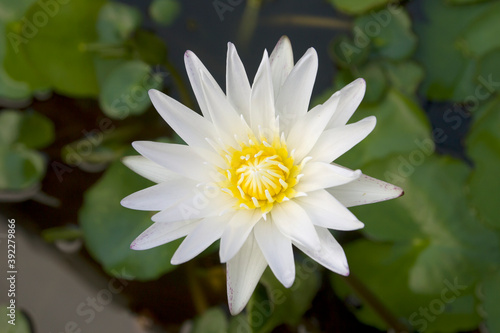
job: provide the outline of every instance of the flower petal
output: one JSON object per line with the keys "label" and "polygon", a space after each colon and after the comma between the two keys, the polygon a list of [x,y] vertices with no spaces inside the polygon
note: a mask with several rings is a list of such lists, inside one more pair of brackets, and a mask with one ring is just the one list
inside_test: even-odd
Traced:
{"label": "flower petal", "polygon": [[302,207],[293,201],[288,201],[278,204],[274,204],[271,214],[273,221],[282,234],[289,238],[296,243],[302,244],[307,247],[320,249],[320,245],[318,236],[310,219]]}
{"label": "flower petal", "polygon": [[220,238],[228,221],[228,217],[224,215],[225,216],[217,216],[203,219],[195,228],[194,230],[189,233],[172,257],[171,262],[174,266],[190,260],[199,254]]}
{"label": "flower petal", "polygon": [[297,120],[308,111],[309,104],[318,67],[318,59],[316,51],[311,47],[298,62],[288,76],[282,87],[276,100],[276,112],[280,119],[280,131],[284,131],[286,135],[290,129]]}
{"label": "flower petal", "polygon": [[403,190],[399,187],[391,184],[362,174],[358,179],[349,183],[327,189],[327,191],[337,199],[341,203],[345,206],[348,207],[373,203],[388,200],[402,196],[404,194]]}
{"label": "flower petal", "polygon": [[210,180],[209,172],[211,170],[202,158],[198,155],[197,150],[192,147],[185,145],[146,141],[136,141],[132,143],[135,150],[152,161],[176,173],[191,179],[206,181]]}
{"label": "flower petal", "polygon": [[146,250],[172,241],[185,236],[193,230],[199,222],[201,220],[190,220],[186,221],[179,221],[172,223],[165,224],[159,223],[155,223],[138,236],[132,243],[130,247],[134,250]]}
{"label": "flower petal", "polygon": [[241,312],[246,305],[266,267],[267,263],[255,239],[253,234],[251,234],[238,252],[227,264],[227,289],[230,314],[235,315]]}
{"label": "flower petal", "polygon": [[178,202],[180,198],[190,193],[196,184],[195,181],[178,176],[177,178],[174,178],[165,182],[157,184],[134,193],[121,200],[121,205],[127,208],[138,210],[151,211],[159,211],[173,205]]}
{"label": "flower petal", "polygon": [[321,134],[314,147],[309,154],[313,159],[313,161],[318,161],[330,163],[345,153],[365,138],[374,128],[376,124],[376,119],[374,116],[370,116],[355,123],[327,130]]}
{"label": "flower petal", "polygon": [[354,81],[340,90],[340,100],[337,108],[337,112],[333,115],[330,121],[327,126],[328,129],[338,127],[346,124],[361,102],[364,96],[366,88],[366,83],[364,79],[359,78]]}
{"label": "flower petal", "polygon": [[294,66],[294,63],[292,47],[289,38],[286,36],[282,36],[278,42],[272,52],[269,59],[270,63],[274,94],[275,99],[276,99],[280,91],[283,84],[290,73]]}
{"label": "flower petal", "polygon": [[217,133],[215,127],[210,121],[196,113],[170,97],[157,90],[150,90],[149,95],[152,102],[159,114],[186,143],[191,146],[203,148],[208,150],[212,150],[206,139],[208,138],[212,139],[217,138]]}
{"label": "flower petal", "polygon": [[206,103],[203,92],[200,74],[202,72],[206,74],[215,87],[222,91],[217,83],[213,77],[197,56],[191,51],[186,51],[184,58],[185,62],[186,69],[192,88],[201,110],[204,116],[207,120],[211,120],[211,116]]}
{"label": "flower petal", "polygon": [[222,235],[220,245],[220,259],[223,264],[228,261],[236,255],[248,237],[257,222],[262,218],[260,210],[256,209],[250,211],[244,209],[236,212],[227,225]]}
{"label": "flower petal", "polygon": [[319,191],[309,192],[307,196],[296,198],[297,203],[306,211],[313,224],[322,227],[338,230],[356,230],[364,227],[364,224],[357,219],[354,214],[353,214],[335,198],[325,190],[317,190]]}
{"label": "flower petal", "polygon": [[244,67],[239,57],[235,47],[232,43],[228,43],[226,77],[226,90],[227,98],[239,115],[243,115],[247,122],[250,122],[250,105],[251,87]]}
{"label": "flower petal", "polygon": [[271,269],[279,281],[287,288],[291,287],[295,278],[295,265],[291,240],[283,235],[273,223],[272,218],[265,221],[263,220],[256,224],[254,230],[254,234],[258,244]]}
{"label": "flower petal", "polygon": [[358,178],[361,174],[361,170],[356,170],[354,171],[337,165],[320,162],[311,162],[306,164],[303,170],[304,176],[300,180],[295,189],[299,192],[309,192],[340,185],[348,183]]}
{"label": "flower petal", "polygon": [[339,100],[338,98],[330,98],[325,104],[316,106],[304,115],[292,126],[287,139],[287,145],[290,149],[295,150],[294,154],[294,158],[301,161],[311,150],[313,148],[323,132],[328,122],[335,111]]}
{"label": "flower petal", "polygon": [[[252,88],[250,104],[250,114],[251,122],[250,120],[251,127],[255,134],[259,133],[259,126],[261,131],[263,130],[268,140],[272,140],[274,133],[275,112],[274,103],[273,82],[272,84],[271,71],[267,51],[264,51],[263,57],[255,76]],[[268,133],[269,129],[272,132]]]}
{"label": "flower petal", "polygon": [[130,169],[143,177],[156,183],[164,182],[179,177],[179,175],[144,157],[139,155],[134,156],[127,156],[122,158],[122,163],[126,165]]}
{"label": "flower petal", "polygon": [[316,227],[316,231],[319,237],[321,244],[320,249],[311,248],[295,242],[294,243],[299,249],[316,261],[328,269],[332,271],[345,276],[349,275],[349,270],[346,256],[344,251],[341,246],[326,228]]}

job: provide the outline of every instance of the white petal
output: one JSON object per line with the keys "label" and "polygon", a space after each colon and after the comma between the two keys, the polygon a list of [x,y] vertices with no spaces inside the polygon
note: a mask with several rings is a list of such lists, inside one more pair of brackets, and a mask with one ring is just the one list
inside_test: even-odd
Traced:
{"label": "white petal", "polygon": [[304,166],[303,172],[304,175],[296,186],[296,190],[299,192],[308,192],[340,185],[348,183],[360,177],[362,171],[358,170],[353,171],[337,165],[320,162],[310,162]]}
{"label": "white petal", "polygon": [[279,40],[271,54],[269,59],[271,68],[271,72],[273,84],[274,95],[275,99],[278,95],[286,79],[293,68],[294,64],[293,54],[292,47],[290,41],[287,36],[283,36]]}
{"label": "white petal", "polygon": [[319,239],[312,223],[305,210],[293,201],[287,201],[279,204],[275,204],[271,212],[272,219],[278,229],[287,237],[297,243],[313,248],[319,248],[320,246]]}
{"label": "white petal", "polygon": [[193,231],[191,231],[181,244],[171,259],[171,264],[177,265],[190,260],[199,254],[220,238],[228,221],[228,216],[224,215],[225,216],[217,216],[204,219],[199,223]]}
{"label": "white petal", "polygon": [[295,265],[291,240],[283,235],[273,223],[272,219],[268,218],[266,222],[263,220],[256,224],[254,230],[254,234],[258,244],[271,269],[279,281],[287,288],[291,287],[295,278]]}
{"label": "white petal", "polygon": [[299,60],[287,78],[282,87],[276,101],[276,112],[280,119],[280,130],[284,130],[286,135],[297,120],[308,111],[309,104],[318,67],[318,60],[316,52],[312,47],[306,51],[303,57]]}
{"label": "white petal", "polygon": [[122,158],[122,162],[129,168],[133,171],[145,178],[150,180],[156,183],[159,183],[174,179],[179,177],[179,175],[159,165],[140,155],[134,156],[127,156]]}
{"label": "white petal", "polygon": [[388,200],[402,196],[404,193],[401,188],[391,184],[362,174],[358,179],[352,182],[342,185],[326,189],[331,194],[345,206],[348,207],[373,203]]}
{"label": "white petal", "polygon": [[210,81],[212,81],[213,85],[222,91],[213,77],[199,59],[194,53],[190,51],[186,51],[184,59],[187,73],[193,90],[201,110],[205,118],[211,121],[211,118],[205,99],[202,88],[200,73],[201,72],[205,73],[209,78]]}
{"label": "white petal", "polygon": [[196,113],[170,97],[157,90],[150,90],[149,93],[150,99],[160,115],[170,126],[188,145],[211,150],[212,148],[207,142],[206,138],[213,139],[217,137],[216,129],[210,121]]}
{"label": "white petal", "polygon": [[172,241],[185,236],[193,230],[199,222],[199,220],[190,220],[186,221],[179,221],[167,224],[155,223],[138,236],[132,243],[130,247],[134,250],[146,250]]}
{"label": "white petal", "polygon": [[269,140],[273,140],[274,130],[275,112],[274,103],[273,82],[272,84],[271,71],[267,51],[264,51],[264,54],[253,83],[251,95],[250,109],[251,127],[254,133],[259,133],[259,126]]}
{"label": "white petal", "polygon": [[267,265],[267,263],[252,233],[239,251],[227,264],[227,288],[229,308],[232,315],[236,315],[244,309]]}
{"label": "white petal", "polygon": [[175,205],[171,206],[152,216],[152,221],[163,223],[167,223],[179,220],[198,219],[215,216],[218,216],[229,210],[234,204],[235,199],[220,190],[215,196],[211,195],[207,196],[203,188],[192,186],[188,195],[179,196],[179,200]]}
{"label": "white petal", "polygon": [[210,169],[205,161],[199,156],[194,148],[186,145],[162,143],[161,142],[143,141],[136,141],[132,143],[134,148],[142,155],[154,162],[159,164],[172,171],[188,178],[204,181],[210,180],[210,176],[209,173]]}
{"label": "white petal", "polygon": [[340,230],[356,230],[364,227],[364,224],[357,219],[349,210],[330,194],[324,190],[317,190],[319,191],[309,192],[307,196],[299,197],[295,199],[307,213],[314,225],[331,229]]}
{"label": "white petal", "polygon": [[184,196],[189,194],[196,185],[195,181],[178,176],[178,177],[156,185],[147,188],[134,193],[121,200],[121,205],[127,208],[138,210],[151,211],[159,211],[175,204]]}
{"label": "white petal", "polygon": [[355,123],[327,130],[319,137],[314,148],[310,151],[309,155],[313,157],[313,161],[318,161],[330,163],[345,153],[365,138],[374,128],[376,124],[376,119],[374,116],[370,116]]}
{"label": "white petal", "polygon": [[343,249],[327,229],[319,227],[315,227],[321,242],[321,248],[317,250],[294,242],[294,245],[313,259],[328,269],[332,271],[345,276],[349,275],[349,270],[346,256]]}
{"label": "white petal", "polygon": [[225,229],[221,238],[220,247],[220,259],[222,263],[226,262],[235,256],[242,246],[253,229],[255,225],[262,217],[259,209],[249,210],[243,209],[238,211],[230,220]]}
{"label": "white petal", "polygon": [[363,78],[359,78],[343,88],[340,92],[340,100],[338,106],[337,111],[332,117],[330,121],[327,126],[327,128],[333,128],[345,125],[357,108],[361,102],[364,96],[366,88],[366,83]]}
{"label": "white petal", "polygon": [[235,148],[240,148],[234,140],[234,135],[236,134],[244,139],[247,139],[247,135],[250,130],[244,121],[243,122],[220,89],[215,88],[205,74],[200,73],[202,80],[202,86],[207,106],[211,114],[212,121],[216,128],[218,133],[223,139],[226,144],[230,144],[231,143],[236,144]]}
{"label": "white petal", "polygon": [[291,151],[295,149],[294,158],[301,161],[312,149],[323,132],[328,122],[335,111],[338,102],[338,98],[332,99],[332,98],[325,103],[325,104],[317,106],[299,118],[299,120],[292,126],[287,139],[287,145]]}
{"label": "white petal", "polygon": [[226,92],[228,101],[230,102],[238,114],[242,114],[248,123],[250,122],[250,103],[251,87],[244,67],[239,57],[235,47],[232,43],[228,43],[226,77]]}

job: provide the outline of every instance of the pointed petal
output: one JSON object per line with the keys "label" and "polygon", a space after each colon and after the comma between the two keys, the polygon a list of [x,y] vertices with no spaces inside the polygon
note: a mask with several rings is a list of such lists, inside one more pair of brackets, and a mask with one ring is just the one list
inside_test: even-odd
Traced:
{"label": "pointed petal", "polygon": [[158,164],[153,162],[142,156],[138,155],[134,156],[127,156],[122,158],[122,163],[124,164],[133,171],[145,178],[150,180],[156,183],[164,182],[179,177],[179,175],[165,168]]}
{"label": "pointed petal", "polygon": [[304,166],[303,172],[304,175],[296,186],[296,190],[299,192],[309,192],[340,185],[348,183],[360,177],[362,171],[358,170],[353,171],[337,165],[320,162],[310,162]]}
{"label": "pointed petal", "polygon": [[261,221],[255,225],[254,234],[258,244],[271,269],[279,281],[287,288],[291,287],[295,278],[295,265],[291,240],[283,235],[270,219],[266,221]]}
{"label": "pointed petal", "polygon": [[316,227],[316,230],[321,242],[321,248],[318,250],[293,242],[298,248],[302,251],[323,266],[332,271],[345,276],[349,275],[349,270],[347,260],[344,251],[340,245],[326,228]]}
{"label": "pointed petal", "polygon": [[213,139],[217,137],[216,129],[210,121],[196,113],[170,97],[157,90],[150,90],[149,93],[150,99],[160,115],[185,142],[191,146],[203,148],[208,150],[212,150],[206,139],[207,138]]}
{"label": "pointed petal", "polygon": [[192,191],[196,184],[195,181],[182,177],[178,177],[156,185],[143,189],[128,196],[121,200],[121,205],[127,208],[138,210],[151,211],[159,211],[173,205],[178,202],[180,197],[187,195]]}
{"label": "pointed petal", "polygon": [[138,236],[132,243],[130,247],[134,250],[146,250],[172,241],[185,236],[193,230],[199,222],[199,220],[191,220],[187,221],[179,221],[167,224],[155,223]]}
{"label": "pointed petal", "polygon": [[366,83],[364,79],[359,78],[343,88],[340,92],[340,100],[337,108],[337,112],[333,115],[330,121],[327,126],[328,129],[338,127],[346,124],[361,102],[364,96],[366,88]]}
{"label": "pointed petal", "polygon": [[[273,85],[271,75],[271,71],[267,51],[264,51],[263,57],[255,77],[252,88],[250,106],[251,127],[254,133],[259,133],[259,127],[266,132],[264,133],[269,140],[273,140],[268,134],[274,135],[273,126],[274,128],[275,115]],[[268,133],[269,129],[272,132]]]}
{"label": "pointed petal", "polygon": [[308,111],[308,108],[318,67],[318,59],[316,51],[312,48],[306,51],[303,57],[299,60],[285,81],[276,100],[276,112],[280,119],[280,131],[284,130],[286,135],[290,129],[297,120]]}
{"label": "pointed petal", "polygon": [[275,99],[276,99],[280,91],[283,84],[293,68],[294,67],[294,63],[292,47],[290,41],[287,36],[283,36],[279,40],[271,54],[269,59],[270,63],[274,94]]}
{"label": "pointed petal", "polygon": [[302,207],[293,201],[287,201],[279,204],[275,204],[271,212],[272,219],[276,226],[281,232],[284,235],[296,243],[302,244],[309,247],[319,249],[320,245],[318,236],[310,219]]}
{"label": "pointed petal", "polygon": [[151,217],[153,221],[163,223],[168,223],[179,220],[195,219],[199,219],[221,215],[234,205],[234,199],[225,193],[220,191],[214,196],[207,196],[203,188],[195,187],[191,187],[188,194],[179,195],[179,200],[176,204],[166,208]]}
{"label": "pointed petal", "polygon": [[313,161],[318,161],[330,163],[342,155],[363,140],[374,128],[376,124],[376,119],[374,116],[370,116],[355,123],[327,130],[321,134],[314,147],[310,152],[309,156],[313,157]]}
{"label": "pointed petal", "polygon": [[136,141],[132,143],[135,150],[152,161],[176,173],[191,179],[206,181],[210,181],[209,171],[210,169],[203,159],[199,156],[194,148],[186,145],[172,144],[148,141]]}
{"label": "pointed petal", "polygon": [[358,179],[352,182],[342,185],[330,188],[326,190],[335,197],[342,204],[347,207],[362,205],[388,200],[402,196],[404,194],[403,190],[399,187],[391,184],[362,174]]}
{"label": "pointed petal", "polygon": [[195,229],[191,231],[181,244],[171,259],[171,264],[177,265],[186,262],[190,260],[202,252],[213,243],[220,238],[228,221],[228,216],[217,216],[204,219],[197,225]]}
{"label": "pointed petal", "polygon": [[208,109],[203,93],[200,72],[205,73],[214,86],[218,87],[218,89],[222,91],[213,77],[197,56],[191,51],[186,51],[184,59],[187,73],[193,90],[201,110],[204,116],[207,120],[211,120],[211,116]]}
{"label": "pointed petal", "polygon": [[250,105],[251,87],[244,67],[239,57],[235,47],[232,43],[228,43],[226,78],[226,92],[228,101],[230,102],[238,114],[238,115],[243,115],[248,124],[250,121]]}
{"label": "pointed petal", "polygon": [[220,259],[222,263],[227,262],[236,255],[253,229],[256,223],[260,220],[262,215],[259,209],[249,210],[241,209],[231,219],[227,225],[221,238],[220,247]]}
{"label": "pointed petal", "polygon": [[349,210],[330,194],[324,190],[317,190],[319,191],[309,192],[307,196],[296,198],[297,203],[306,211],[313,224],[322,227],[338,230],[356,230],[364,227],[364,224],[357,219]]}
{"label": "pointed petal", "polygon": [[232,315],[236,315],[244,309],[267,265],[267,263],[252,233],[239,251],[227,264],[227,288],[229,308]]}
{"label": "pointed petal", "polygon": [[325,104],[316,106],[304,115],[292,126],[287,139],[287,145],[291,150],[295,150],[294,158],[301,161],[312,149],[322,134],[326,126],[337,107],[338,99],[334,98],[330,98]]}

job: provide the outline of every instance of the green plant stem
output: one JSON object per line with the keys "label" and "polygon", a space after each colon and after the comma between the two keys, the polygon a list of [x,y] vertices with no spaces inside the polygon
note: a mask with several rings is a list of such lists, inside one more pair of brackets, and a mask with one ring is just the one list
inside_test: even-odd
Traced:
{"label": "green plant stem", "polygon": [[196,266],[195,261],[191,260],[185,264],[186,274],[190,291],[195,308],[198,314],[202,314],[207,310],[209,306],[204,293],[199,283],[196,273]]}
{"label": "green plant stem", "polygon": [[394,316],[386,306],[358,279],[351,274],[346,277],[342,277],[345,282],[355,291],[358,296],[368,304],[385,323],[397,333],[407,333],[411,331]]}
{"label": "green plant stem", "polygon": [[251,39],[257,25],[258,16],[262,1],[263,0],[247,0],[244,12],[241,21],[239,28],[238,34],[239,40],[244,47],[247,47],[249,42]]}
{"label": "green plant stem", "polygon": [[164,63],[164,65],[167,70],[172,77],[173,80],[179,92],[181,100],[183,104],[191,109],[194,109],[195,105],[187,88],[186,89],[186,84],[183,79],[182,77],[175,67],[167,60]]}

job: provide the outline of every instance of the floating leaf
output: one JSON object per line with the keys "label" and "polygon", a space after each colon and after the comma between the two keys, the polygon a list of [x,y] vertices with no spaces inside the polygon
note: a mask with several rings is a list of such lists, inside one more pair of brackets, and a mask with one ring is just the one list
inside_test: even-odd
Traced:
{"label": "floating leaf", "polygon": [[0,146],[0,189],[7,190],[18,190],[30,187],[36,183],[41,181],[45,173],[46,167],[45,161],[42,155],[36,151],[27,149],[23,146],[8,147]]}
{"label": "floating leaf", "polygon": [[43,148],[49,145],[54,141],[55,133],[54,126],[51,120],[42,114],[35,112],[26,112],[23,116],[20,125],[17,142],[24,144],[28,148],[36,149]]}
{"label": "floating leaf", "polygon": [[401,62],[385,62],[381,64],[389,81],[391,86],[404,93],[409,96],[413,96],[416,92],[419,85],[422,81],[424,77],[424,72],[421,66],[416,63],[412,61],[405,61]]}
{"label": "floating leaf", "polygon": [[228,332],[228,321],[224,312],[219,308],[211,308],[206,311],[199,317],[195,321],[194,326],[191,333],[221,333]]}
{"label": "floating leaf", "polygon": [[165,63],[167,55],[167,49],[165,44],[159,37],[152,33],[144,30],[138,30],[131,41],[132,44],[138,56],[138,58],[150,65],[156,65]]}
{"label": "floating leaf", "polygon": [[498,301],[500,294],[500,272],[496,270],[496,272],[485,277],[482,283],[481,287],[482,309],[486,317],[486,324],[490,332],[500,332],[500,307],[498,307]]}
{"label": "floating leaf", "polygon": [[140,26],[142,19],[141,13],[134,7],[120,3],[113,2],[109,2],[102,7],[99,14],[97,22],[97,29],[100,41],[106,43],[120,43],[124,41]]}
{"label": "floating leaf", "polygon": [[102,178],[85,193],[83,206],[79,212],[79,219],[87,249],[96,260],[103,265],[104,269],[111,274],[116,275],[121,272],[125,272],[126,277],[141,280],[150,280],[154,279],[176,268],[169,263],[171,258],[181,241],[176,241],[145,251],[135,251],[129,248],[134,239],[152,224],[150,212],[139,211],[127,209],[120,205],[121,199],[130,194],[153,184],[127,168],[118,160],[111,165]]}
{"label": "floating leaf", "polygon": [[333,40],[329,49],[330,55],[336,64],[344,68],[348,68],[354,65],[359,65],[365,62],[370,52],[370,43],[367,44],[366,47],[358,47],[351,38],[345,35],[341,35]]}
{"label": "floating leaf", "polygon": [[181,11],[181,3],[177,0],[153,0],[149,8],[149,12],[154,21],[162,25],[168,26],[172,24],[179,15]]}
{"label": "floating leaf", "polygon": [[391,1],[387,0],[329,0],[331,4],[339,10],[348,14],[358,15],[367,12],[372,9],[383,6]]}

